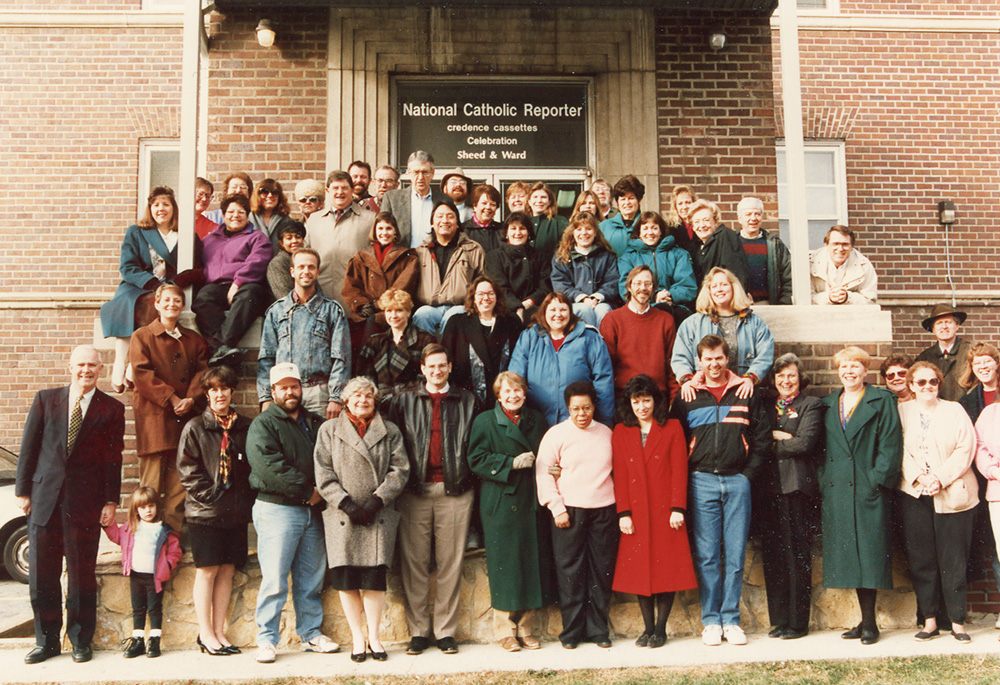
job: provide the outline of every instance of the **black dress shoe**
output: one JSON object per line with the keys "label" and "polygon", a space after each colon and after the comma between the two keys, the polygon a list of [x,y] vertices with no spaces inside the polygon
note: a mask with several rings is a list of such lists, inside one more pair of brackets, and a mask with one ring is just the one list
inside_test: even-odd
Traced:
{"label": "black dress shoe", "polygon": [[74,646],[72,652],[72,660],[76,663],[82,663],[90,661],[93,657],[93,652],[90,645],[81,645],[77,646]]}
{"label": "black dress shoe", "polygon": [[429,638],[422,636],[414,636],[410,641],[406,653],[408,655],[420,655],[430,646],[430,642]]}
{"label": "black dress shoe", "polygon": [[666,644],[667,638],[665,634],[655,633],[650,636],[648,643],[648,648],[654,649],[662,647]]}
{"label": "black dress shoe", "polygon": [[786,629],[786,626],[775,626],[769,631],[768,636],[770,638],[781,638]]}
{"label": "black dress shoe", "polygon": [[25,664],[35,664],[43,662],[48,659],[60,655],[60,648],[57,646],[48,646],[36,645],[24,658]]}
{"label": "black dress shoe", "polygon": [[161,656],[160,643],[160,636],[151,636],[147,643],[146,656],[150,658],[155,658]]}
{"label": "black dress shoe", "polygon": [[861,644],[866,645],[871,645],[877,643],[879,639],[879,631],[877,628],[873,630],[866,629],[862,630],[861,639]]}
{"label": "black dress shoe", "polygon": [[644,632],[636,639],[635,644],[638,647],[647,647],[652,633]]}
{"label": "black dress shoe", "polygon": [[359,653],[354,653],[352,652],[351,656],[351,660],[356,663],[362,663],[366,660],[367,656],[367,651],[363,651]]}
{"label": "black dress shoe", "polygon": [[144,638],[140,636],[136,637],[130,637],[122,641],[124,645],[124,657],[127,659],[138,657],[146,652],[146,648]]}
{"label": "black dress shoe", "polygon": [[785,629],[783,633],[779,637],[784,640],[798,639],[804,637],[808,634],[808,630],[791,628],[790,627]]}
{"label": "black dress shoe", "polygon": [[971,643],[971,637],[968,633],[962,632],[956,632],[952,630],[952,634],[957,641],[964,643]]}
{"label": "black dress shoe", "polygon": [[593,639],[592,642],[597,646],[601,648],[612,648],[612,642],[609,638],[605,636],[601,636]]}
{"label": "black dress shoe", "polygon": [[842,639],[860,639],[862,636],[862,626],[859,624],[853,628],[841,634]]}
{"label": "black dress shoe", "polygon": [[562,647],[569,650],[574,650],[579,646],[579,642],[575,640],[562,640],[561,643]]}
{"label": "black dress shoe", "polygon": [[456,654],[458,651],[458,647],[454,638],[450,636],[441,638],[437,641],[437,645],[441,652],[445,654]]}
{"label": "black dress shoe", "polygon": [[371,656],[374,661],[378,661],[382,662],[387,661],[387,653],[384,651],[375,651],[369,647],[369,651]]}

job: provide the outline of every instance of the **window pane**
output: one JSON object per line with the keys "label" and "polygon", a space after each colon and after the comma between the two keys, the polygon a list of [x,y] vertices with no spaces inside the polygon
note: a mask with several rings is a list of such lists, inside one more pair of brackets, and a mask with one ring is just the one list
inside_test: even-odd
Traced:
{"label": "window pane", "polygon": [[814,151],[806,152],[806,183],[811,185],[814,184],[831,185],[835,183],[835,159],[833,151]]}
{"label": "window pane", "polygon": [[797,7],[800,9],[825,9],[827,5],[827,0],[797,0]]}
{"label": "window pane", "polygon": [[820,187],[807,185],[806,190],[806,203],[807,217],[837,216],[836,188],[832,186]]}
{"label": "window pane", "polygon": [[[817,249],[823,245],[823,238],[830,227],[837,224],[837,220],[808,220],[808,244],[809,250],[813,250]],[[786,218],[779,220],[779,235],[781,239],[786,245],[790,245],[789,222]]]}
{"label": "window pane", "polygon": [[787,184],[787,178],[785,156],[785,151],[781,149],[777,151],[776,159],[777,167],[777,184],[782,185]]}
{"label": "window pane", "polygon": [[161,185],[165,185],[175,189],[179,184],[179,150],[150,150],[150,189]]}

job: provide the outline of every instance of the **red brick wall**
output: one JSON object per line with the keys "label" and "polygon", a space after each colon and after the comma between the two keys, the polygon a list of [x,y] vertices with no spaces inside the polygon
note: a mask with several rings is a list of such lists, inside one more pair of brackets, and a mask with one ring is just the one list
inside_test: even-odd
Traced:
{"label": "red brick wall", "polygon": [[887,2],[883,0],[840,0],[840,14],[851,14],[858,13],[876,15],[906,15],[967,16],[995,16],[999,6],[995,0],[966,0],[945,3],[938,0]]}
{"label": "red brick wall", "polygon": [[[657,13],[655,49],[661,208],[668,210],[673,185],[684,184],[694,187],[697,193],[720,204],[726,224],[736,225],[735,206],[745,195],[756,195],[763,200],[769,216],[777,215],[774,119],[774,105],[771,89],[771,36],[767,16],[725,13],[688,13],[671,11]],[[716,53],[707,46],[708,35],[718,25],[724,25],[728,41],[725,50]],[[776,230],[776,220],[764,226]]]}

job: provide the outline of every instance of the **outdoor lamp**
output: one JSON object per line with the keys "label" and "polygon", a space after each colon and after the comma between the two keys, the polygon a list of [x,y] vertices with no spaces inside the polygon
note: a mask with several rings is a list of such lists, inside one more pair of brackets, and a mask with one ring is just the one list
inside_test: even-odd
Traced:
{"label": "outdoor lamp", "polygon": [[273,46],[276,35],[271,23],[269,19],[261,19],[255,29],[257,40],[260,46],[266,48]]}
{"label": "outdoor lamp", "polygon": [[954,201],[943,200],[938,203],[938,213],[939,223],[946,226],[954,223],[956,219],[956,213]]}
{"label": "outdoor lamp", "polygon": [[711,33],[708,41],[711,49],[717,52],[724,49],[726,42],[726,36],[722,29],[720,28]]}

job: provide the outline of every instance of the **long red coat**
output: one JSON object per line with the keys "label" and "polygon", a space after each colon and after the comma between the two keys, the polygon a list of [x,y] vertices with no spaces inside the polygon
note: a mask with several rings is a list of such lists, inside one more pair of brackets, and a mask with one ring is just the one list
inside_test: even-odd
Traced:
{"label": "long red coat", "polygon": [[672,508],[686,509],[687,491],[687,453],[683,431],[679,422],[671,418],[663,427],[654,422],[645,446],[642,445],[639,427],[615,426],[612,437],[614,484],[617,512],[631,511],[635,532],[630,535],[621,534],[612,589],[619,592],[648,596],[658,593],[692,589],[697,585],[693,567],[686,525],[675,531],[668,525]]}

